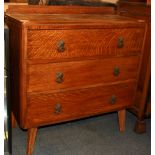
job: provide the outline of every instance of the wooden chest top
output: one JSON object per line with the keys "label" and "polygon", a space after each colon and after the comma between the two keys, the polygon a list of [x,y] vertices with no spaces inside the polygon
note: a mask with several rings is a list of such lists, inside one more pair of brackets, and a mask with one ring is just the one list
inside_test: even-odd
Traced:
{"label": "wooden chest top", "polygon": [[[11,14],[9,15],[8,13],[9,18],[15,22],[20,23],[21,23],[28,26],[38,24],[42,24],[42,28],[48,25],[49,26],[55,25],[60,25],[60,27],[65,24],[75,26],[71,24],[76,23],[76,28],[78,27],[79,29],[81,24],[81,26],[84,25],[91,25],[97,28],[98,25],[103,26],[100,28],[109,27],[126,27],[143,27],[144,25],[144,20],[140,20],[132,18],[125,17],[117,15],[104,15],[104,16],[101,14]],[[78,23],[79,25],[77,25]]]}

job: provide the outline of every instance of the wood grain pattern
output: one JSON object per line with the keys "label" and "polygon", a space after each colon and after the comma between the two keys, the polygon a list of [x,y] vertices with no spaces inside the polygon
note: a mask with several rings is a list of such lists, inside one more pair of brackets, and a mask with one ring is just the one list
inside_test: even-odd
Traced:
{"label": "wood grain pattern", "polygon": [[[60,31],[54,30],[29,30],[28,33],[28,53],[27,58],[30,59],[50,59],[59,60],[62,58],[72,58],[79,57],[94,56],[98,55],[107,56],[115,56],[130,55],[134,55],[139,54],[141,50],[143,37],[144,33],[143,34],[143,29],[138,29],[134,28],[132,29],[96,29],[88,30],[90,29],[80,30],[58,30]],[[63,40],[65,44],[65,51],[63,52],[58,52],[57,47],[57,45],[60,40]],[[117,47],[118,40],[119,36],[124,38],[124,47],[120,48]]]}
{"label": "wood grain pattern", "polygon": [[[103,84],[132,79],[136,79],[138,74],[137,73],[139,66],[139,58],[138,56],[134,56],[132,57],[119,58],[103,59],[91,60],[79,61],[75,61],[56,63],[45,64],[35,65],[30,65],[27,72],[28,80],[27,86],[28,92],[40,92],[56,90],[60,91],[61,89],[72,88],[81,87],[99,84]],[[56,75],[59,71],[60,72],[64,75],[62,83],[57,83],[56,80]],[[114,75],[114,71],[115,67],[118,67],[121,73],[117,76]]]}
{"label": "wood grain pattern", "polygon": [[[95,87],[87,89],[83,89],[54,93],[46,93],[33,94],[28,96],[28,101],[29,99],[28,105],[27,120],[26,127],[32,127],[40,125],[51,124],[58,122],[62,122],[64,121],[76,119],[84,117],[93,116],[91,115],[101,114],[105,112],[115,111],[131,106],[133,102],[135,90],[135,82],[131,82],[127,83],[115,85],[113,85],[102,87]],[[55,113],[55,106],[59,103],[62,107],[62,110],[59,115]],[[116,103],[114,104],[110,103],[110,100],[113,94],[114,95],[116,96]]]}
{"label": "wood grain pattern", "polygon": [[[8,10],[5,16],[5,20],[10,28],[10,59],[12,67],[11,71],[12,77],[12,108],[18,123],[21,128],[28,129],[27,155],[31,155],[38,127],[41,126],[87,117],[114,111],[119,111],[120,127],[121,131],[124,130],[125,119],[124,112],[126,108],[131,107],[134,101],[140,67],[142,58],[146,28],[146,23],[144,19],[127,17],[120,15],[114,15],[114,8],[107,8],[103,7],[99,8],[77,7],[67,7],[23,6],[11,6]],[[55,83],[55,74],[60,71],[64,73],[63,83]],[[57,44],[62,39],[65,43],[65,51],[60,53],[57,50]],[[116,77],[112,74],[115,66],[120,68],[120,74]],[[123,47],[118,48],[118,37],[123,37]],[[112,15],[105,15],[109,10]]]}
{"label": "wood grain pattern", "polygon": [[[95,22],[100,22],[103,23],[104,21],[107,27],[107,23],[111,23],[115,24],[120,25],[123,23],[124,26],[126,26],[126,24],[132,25],[133,27],[140,26],[140,21],[136,20],[133,18],[128,18],[118,15],[104,15],[104,16],[101,14],[92,14],[90,17],[90,14],[25,14],[10,14],[6,13],[6,15],[8,15],[13,19],[17,20],[23,23],[30,23],[29,26],[32,25],[34,24],[32,23],[40,23],[40,24],[44,22],[44,24],[47,24],[48,26],[52,26],[49,24],[54,23],[52,24],[67,23],[75,23],[77,24],[90,22],[88,23],[93,23],[100,24]],[[45,25],[43,25],[42,24],[41,29],[43,29]],[[123,18],[123,22],[122,20]],[[110,26],[112,26],[111,24]],[[104,24],[103,25],[104,27]]]}
{"label": "wood grain pattern", "polygon": [[144,30],[145,25],[145,21],[143,20],[139,20],[132,18],[127,18],[123,16],[117,15],[110,15],[94,14],[84,14],[25,14],[10,14],[6,13],[7,20],[8,18],[10,22],[11,21],[20,25],[24,25],[27,29],[32,30],[58,30],[87,29],[108,29],[135,28],[141,28]]}

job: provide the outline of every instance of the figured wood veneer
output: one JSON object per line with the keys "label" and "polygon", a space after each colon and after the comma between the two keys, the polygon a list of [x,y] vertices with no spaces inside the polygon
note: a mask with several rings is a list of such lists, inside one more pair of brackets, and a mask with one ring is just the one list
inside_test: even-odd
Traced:
{"label": "figured wood veneer", "polygon": [[[143,31],[145,30],[141,29],[134,28],[132,29],[89,29],[67,30],[58,30],[60,31],[54,30],[29,30],[27,35],[28,39],[28,49],[27,58],[30,59],[50,59],[59,60],[62,58],[73,58],[77,57],[96,56],[113,56],[132,55],[136,55],[140,53],[141,51],[143,36]],[[57,48],[57,44],[58,44],[60,40],[63,40],[65,44],[65,48],[64,52],[58,52]],[[119,37],[123,37],[124,43],[124,47],[122,48],[118,48],[117,46]]]}
{"label": "figured wood veneer", "polygon": [[[143,52],[143,48],[145,39],[146,25],[145,21],[116,15],[114,15],[114,9],[111,10],[111,15],[103,15],[105,7],[96,8],[80,7],[49,7],[39,7],[39,12],[36,6],[21,6],[17,11],[15,7],[11,7],[12,10],[8,9],[5,19],[10,29],[10,57],[11,69],[12,111],[20,127],[28,130],[27,155],[31,155],[38,127],[40,126],[47,125],[83,118],[114,111],[118,111],[120,132],[125,130],[125,109],[132,106],[135,96]],[[62,52],[57,51],[57,45],[60,40],[63,40],[65,44],[64,47],[66,49]],[[55,80],[57,72],[62,72],[64,76],[63,82],[59,83]],[[123,46],[118,46],[119,38],[122,42],[123,37]],[[114,68],[116,68],[116,74],[114,74]]]}
{"label": "figured wood veneer", "polygon": [[[29,93],[34,92],[40,92],[56,90],[60,91],[61,89],[85,87],[93,85],[101,84],[105,84],[114,82],[123,81],[127,79],[131,80],[136,79],[139,66],[139,59],[141,59],[137,56],[132,56],[134,57],[124,57],[104,59],[89,60],[81,61],[74,61],[55,63],[32,65],[28,66],[27,75],[28,75],[27,90]],[[56,80],[56,74],[59,72],[63,73],[63,82],[61,83],[57,83]],[[115,67],[118,67],[120,71],[119,75],[117,76],[114,75],[114,71]]]}
{"label": "figured wood veneer", "polygon": [[[119,110],[123,108],[129,107],[133,101],[134,97],[135,89],[134,85],[135,87],[136,82],[135,81],[131,81],[131,82],[112,85],[105,86],[101,86],[89,88],[73,90],[54,92],[56,93],[44,93],[30,94],[28,97],[28,105],[26,129],[32,126],[34,127],[42,125],[50,124],[81,118],[104,113],[110,111],[114,111]],[[55,107],[58,103],[62,105],[62,110],[60,114],[56,114],[55,111]],[[116,103],[112,104],[110,101],[112,95],[116,95]]]}

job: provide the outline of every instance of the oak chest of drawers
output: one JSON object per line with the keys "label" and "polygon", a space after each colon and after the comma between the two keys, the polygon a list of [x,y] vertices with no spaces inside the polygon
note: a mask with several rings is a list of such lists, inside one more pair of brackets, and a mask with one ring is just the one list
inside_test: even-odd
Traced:
{"label": "oak chest of drawers", "polygon": [[28,130],[28,142],[27,155],[31,154],[37,130],[37,127],[87,117],[114,111],[118,111],[120,131],[124,131],[125,127],[125,109],[131,106],[134,100],[141,61],[143,54],[143,43],[145,39],[145,33],[146,29],[145,22],[141,20],[124,17],[117,15],[105,15],[97,13],[61,14],[21,14],[15,13],[6,15],[6,22],[10,29],[10,57],[12,81],[12,111],[20,127]]}

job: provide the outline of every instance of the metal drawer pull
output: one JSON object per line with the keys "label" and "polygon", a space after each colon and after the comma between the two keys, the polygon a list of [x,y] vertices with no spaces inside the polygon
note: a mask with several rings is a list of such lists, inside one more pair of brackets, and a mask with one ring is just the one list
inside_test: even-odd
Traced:
{"label": "metal drawer pull", "polygon": [[57,103],[55,106],[55,114],[60,114],[62,109],[62,107],[60,103]]}
{"label": "metal drawer pull", "polygon": [[64,52],[65,50],[65,42],[62,40],[60,40],[57,44],[57,48],[58,52]]}
{"label": "metal drawer pull", "polygon": [[62,78],[64,78],[64,74],[61,72],[57,72],[56,75],[56,82],[58,83],[62,83],[64,79]]}
{"label": "metal drawer pull", "polygon": [[109,102],[111,103],[109,104],[115,104],[117,100],[115,95],[112,95]]}
{"label": "metal drawer pull", "polygon": [[124,45],[124,41],[123,37],[120,36],[118,39],[117,46],[118,48],[122,48]]}
{"label": "metal drawer pull", "polygon": [[118,76],[120,74],[120,70],[119,67],[115,66],[113,72],[114,76]]}

